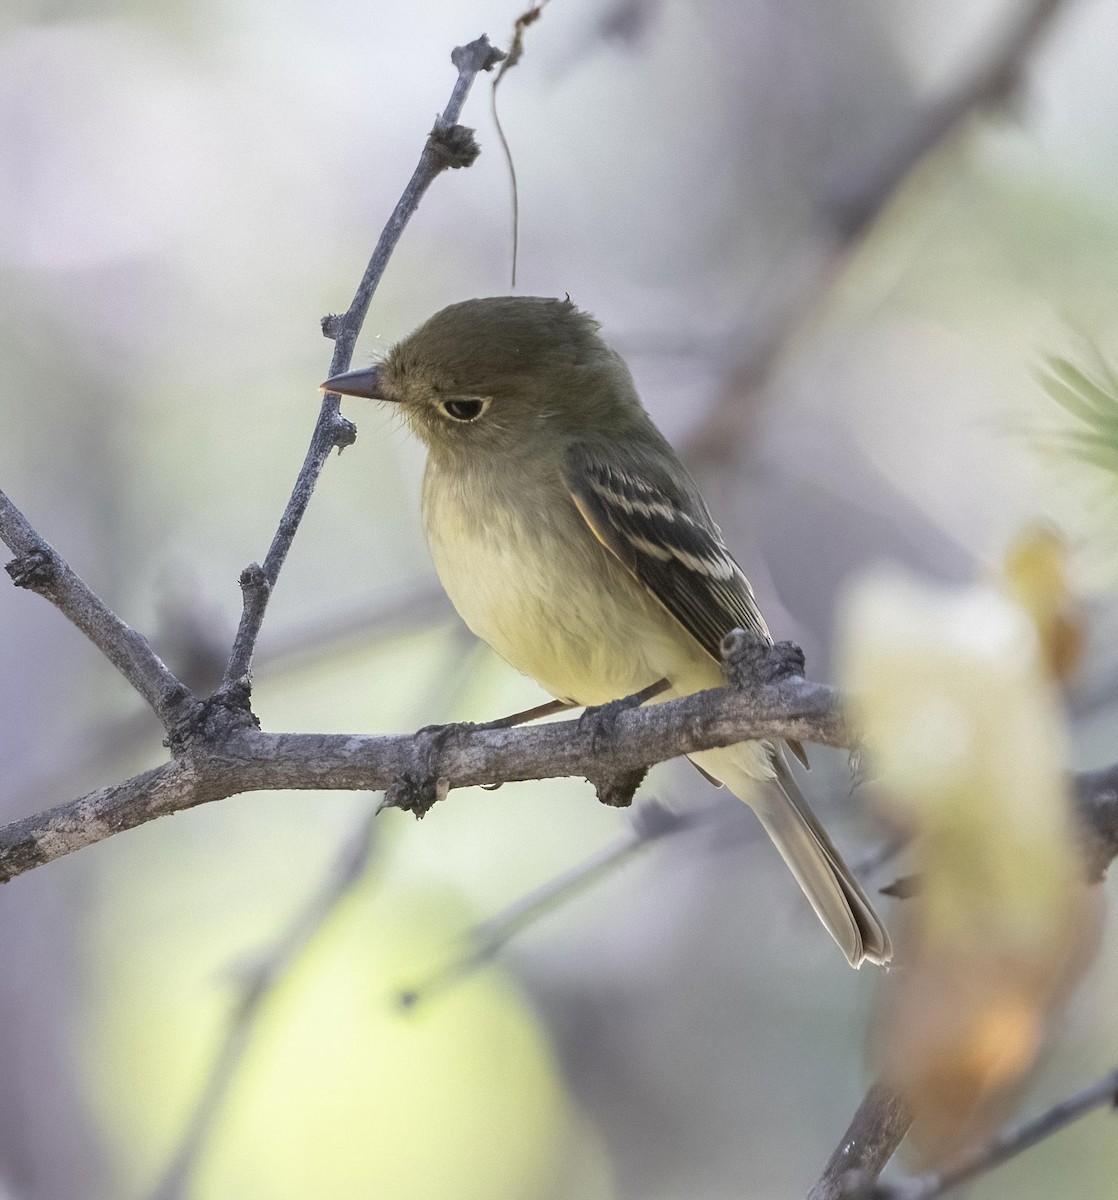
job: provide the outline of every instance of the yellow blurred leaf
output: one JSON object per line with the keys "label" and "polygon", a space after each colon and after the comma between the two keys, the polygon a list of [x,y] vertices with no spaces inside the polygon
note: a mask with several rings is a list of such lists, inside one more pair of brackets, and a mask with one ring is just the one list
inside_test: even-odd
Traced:
{"label": "yellow blurred leaf", "polygon": [[[415,1011],[405,1011],[397,1001],[399,990],[443,960],[471,916],[453,891],[394,885],[373,875],[346,900],[267,1001],[203,1159],[192,1195],[198,1200],[286,1199],[320,1195],[340,1200],[385,1196],[398,1200],[549,1200],[576,1139],[582,1154],[597,1154],[566,1092],[543,1027],[510,980],[498,970],[485,971]],[[110,970],[97,1021],[85,1042],[103,1122],[118,1154],[120,1194],[142,1194],[164,1167],[237,997],[234,983],[211,967],[199,971],[199,958],[211,955],[201,903],[171,918],[135,928],[101,953]],[[580,1163],[599,1200],[608,1194],[608,1161]],[[229,926],[239,914],[218,905],[210,915]],[[121,978],[121,963],[134,968]]]}
{"label": "yellow blurred leaf", "polygon": [[1052,678],[1067,683],[1082,657],[1085,638],[1084,618],[1070,584],[1067,545],[1058,533],[1046,526],[1032,526],[1021,533],[1009,546],[1004,561],[1005,583],[1010,596],[1034,621],[1040,640],[1045,665]]}
{"label": "yellow blurred leaf", "polygon": [[916,1114],[912,1138],[928,1160],[940,1162],[992,1127],[1044,1046],[1050,1024],[1093,956],[1098,930],[1098,897],[1088,890],[1077,855],[1065,770],[1065,732],[1049,654],[1066,651],[1060,620],[1071,600],[1060,544],[1039,534],[1017,546],[1011,556],[1012,594],[988,586],[947,593],[899,576],[870,577],[851,590],[842,627],[845,683],[890,815],[913,830],[913,862],[922,884],[902,910],[897,967],[883,989],[874,1039],[885,1072]]}

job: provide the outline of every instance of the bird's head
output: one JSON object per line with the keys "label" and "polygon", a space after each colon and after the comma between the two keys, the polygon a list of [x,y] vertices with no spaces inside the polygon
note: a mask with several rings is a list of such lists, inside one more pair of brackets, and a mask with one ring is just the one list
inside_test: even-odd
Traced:
{"label": "bird's head", "polygon": [[494,297],[464,301],[441,310],[396,346],[378,364],[333,377],[322,385],[324,390],[396,403],[410,427],[438,457],[473,457],[488,452],[501,456],[566,448],[570,441],[592,434],[623,433],[631,423],[646,421],[625,363],[600,339],[597,322],[568,300],[531,297]]}

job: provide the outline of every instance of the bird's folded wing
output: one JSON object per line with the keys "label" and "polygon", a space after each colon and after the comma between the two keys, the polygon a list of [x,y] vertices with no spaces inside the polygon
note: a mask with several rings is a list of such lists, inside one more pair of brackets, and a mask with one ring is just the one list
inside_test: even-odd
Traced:
{"label": "bird's folded wing", "polygon": [[[739,627],[772,641],[770,633],[758,607],[750,583],[721,540],[721,536],[696,488],[685,474],[680,478],[646,456],[638,457],[611,444],[607,453],[601,448],[578,442],[567,453],[564,476],[574,503],[599,541],[612,552],[699,644],[716,660],[720,660],[720,643],[729,631]],[[788,748],[807,768],[808,758],[799,741],[787,741]]]}
{"label": "bird's folded wing", "polygon": [[772,640],[747,579],[728,551],[697,490],[680,482],[650,456],[644,458],[610,447],[608,460],[602,448],[580,443],[573,446],[566,458],[565,477],[574,503],[600,542],[608,548],[715,660],[720,659],[720,641],[734,628],[742,628]]}

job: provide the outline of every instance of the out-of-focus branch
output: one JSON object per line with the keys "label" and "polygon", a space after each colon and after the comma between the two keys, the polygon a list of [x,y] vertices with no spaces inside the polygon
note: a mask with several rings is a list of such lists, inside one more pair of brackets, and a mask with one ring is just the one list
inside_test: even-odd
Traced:
{"label": "out-of-focus branch", "polygon": [[581,862],[518,899],[496,915],[480,923],[469,931],[465,949],[430,975],[399,995],[399,1002],[406,1008],[414,1007],[462,980],[491,960],[516,936],[531,925],[615,871],[641,851],[664,837],[695,828],[712,819],[715,809],[676,813],[651,799],[636,807],[629,827],[622,836]]}
{"label": "out-of-focus branch", "polygon": [[951,87],[910,116],[884,152],[871,162],[857,164],[820,207],[822,231],[809,262],[797,271],[797,281],[782,305],[754,333],[710,410],[690,438],[684,452],[693,461],[725,461],[733,456],[743,397],[761,388],[784,348],[834,286],[851,251],[891,201],[916,165],[946,140],[974,111],[1007,101],[1017,86],[1025,63],[1068,0],[1027,0],[988,40],[986,47],[958,77]]}
{"label": "out-of-focus branch", "polygon": [[869,1089],[840,1142],[828,1160],[821,1175],[808,1194],[808,1200],[841,1200],[847,1194],[848,1182],[855,1172],[863,1179],[875,1180],[894,1153],[911,1126],[912,1118],[902,1100],[883,1082],[875,1082]]}
{"label": "out-of-focus branch", "polygon": [[847,182],[835,189],[826,206],[830,224],[843,242],[859,238],[887,205],[914,167],[953,133],[976,110],[1006,103],[1018,88],[1025,63],[1068,0],[1027,0],[988,40],[986,47],[959,76],[948,91],[917,111],[889,148],[873,164],[862,164],[860,170],[852,172]]}
{"label": "out-of-focus branch", "polygon": [[1076,803],[1080,819],[1080,831],[1082,844],[1087,863],[1088,877],[1092,882],[1100,880],[1110,863],[1118,854],[1118,764],[1101,770],[1077,775],[1074,782]]}
{"label": "out-of-focus branch", "polygon": [[278,633],[271,627],[256,656],[257,663],[268,667],[270,672],[292,670],[309,660],[319,663],[333,652],[354,642],[372,645],[401,634],[408,634],[445,622],[458,620],[445,593],[437,582],[433,580],[388,597]]}
{"label": "out-of-focus branch", "polygon": [[[415,170],[382,233],[350,305],[344,314],[327,316],[323,321],[323,333],[335,342],[328,373],[330,378],[349,369],[355,344],[374,292],[402,233],[433,180],[447,168],[469,167],[480,152],[471,130],[456,123],[478,72],[490,70],[505,57],[484,36],[453,51],[451,58],[459,73],[447,106],[435,122]],[[235,702],[247,706],[250,689],[249,669],[267,604],[321,472],[331,451],[353,443],[357,434],[354,425],[341,415],[339,395],[328,393],[323,396],[320,412],[307,454],[263,565],[252,564],[242,572],[243,612],[222,683],[222,691]]]}
{"label": "out-of-focus branch", "polygon": [[[518,899],[492,917],[480,922],[468,931],[464,948],[436,969],[424,980],[400,993],[399,1000],[406,1007],[412,1007],[461,982],[495,958],[511,940],[567,902],[620,870],[642,851],[667,837],[702,828],[717,828],[735,810],[720,802],[694,811],[675,812],[651,798],[635,805],[629,828],[612,843]],[[853,866],[855,878],[864,878],[903,850],[909,839],[907,835],[895,835]]]}
{"label": "out-of-focus branch", "polygon": [[1118,1105],[1118,1069],[1092,1085],[1053,1105],[1038,1116],[1005,1128],[948,1168],[888,1184],[878,1183],[854,1175],[847,1178],[845,1190],[835,1194],[855,1200],[933,1200],[995,1168],[1098,1108]]}
{"label": "out-of-focus branch", "polygon": [[374,845],[373,829],[377,810],[374,805],[341,851],[323,885],[272,945],[240,972],[241,994],[215,1054],[211,1071],[165,1171],[151,1194],[151,1200],[178,1200],[187,1195],[199,1161],[242,1062],[264,1002],[301,955],[343,899],[363,879]]}
{"label": "out-of-focus branch", "polygon": [[90,589],[46,541],[40,537],[8,497],[0,491],[0,539],[17,555],[5,568],[15,585],[38,593],[57,607],[109,660],[147,702],[171,735],[196,715],[199,703],[187,687],[166,667],[143,636],[120,620]]}
{"label": "out-of-focus branch", "polygon": [[[189,1195],[198,1165],[204,1156],[267,1002],[352,890],[362,881],[372,861],[378,805],[371,805],[351,831],[315,893],[269,943],[248,959],[247,965],[235,971],[240,990],[197,1099],[156,1186],[150,1200],[180,1200]],[[459,655],[458,669],[439,676],[438,691],[421,702],[420,711],[428,711],[435,703],[451,708],[467,685],[471,672],[468,662],[463,670]]]}

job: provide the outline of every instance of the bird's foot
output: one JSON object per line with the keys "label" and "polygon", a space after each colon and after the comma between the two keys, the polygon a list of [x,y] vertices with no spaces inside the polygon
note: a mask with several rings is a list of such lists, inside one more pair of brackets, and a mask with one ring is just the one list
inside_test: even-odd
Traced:
{"label": "bird's foot", "polygon": [[599,744],[603,739],[612,738],[616,732],[618,719],[622,713],[641,706],[647,701],[664,692],[671,685],[667,679],[660,679],[651,685],[630,695],[616,699],[600,705],[586,707],[578,719],[581,728],[589,728],[591,740],[591,749],[595,754],[599,752]]}
{"label": "bird's foot", "polygon": [[573,702],[565,700],[555,699],[528,709],[520,711],[498,719],[472,726],[473,729],[490,730],[512,728],[540,718],[566,711],[576,706]]}
{"label": "bird's foot", "polygon": [[[439,754],[447,742],[464,733],[491,731],[511,728],[529,721],[574,707],[573,702],[554,700],[505,717],[485,722],[453,722],[424,726],[417,731],[415,736],[419,744],[417,754],[421,764],[419,772],[406,772],[387,793],[381,807],[399,807],[415,813],[421,819],[435,802],[444,798],[449,788],[448,781],[438,776],[435,767]],[[480,785],[486,790],[496,790],[501,784]]]}
{"label": "bird's foot", "polygon": [[418,730],[414,736],[415,749],[412,763],[403,771],[386,791],[381,808],[398,808],[412,813],[420,820],[435,803],[445,798],[450,789],[449,780],[438,772],[439,758],[447,742],[462,732],[477,728],[469,723],[449,723],[442,725],[429,725]]}
{"label": "bird's foot", "polygon": [[[620,716],[666,690],[669,684],[665,678],[631,695],[600,705],[586,708],[578,720],[580,728],[588,729],[591,751],[594,755],[605,757],[616,735]],[[595,788],[599,801],[613,807],[628,807],[632,802],[635,794],[648,771],[648,767],[624,769],[610,769],[604,766],[587,778]]]}

